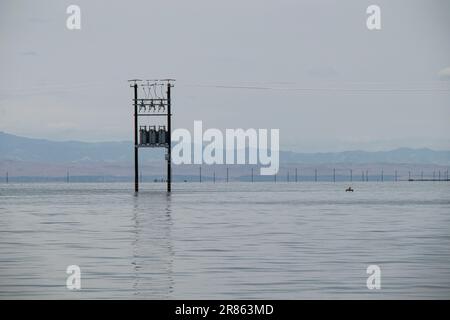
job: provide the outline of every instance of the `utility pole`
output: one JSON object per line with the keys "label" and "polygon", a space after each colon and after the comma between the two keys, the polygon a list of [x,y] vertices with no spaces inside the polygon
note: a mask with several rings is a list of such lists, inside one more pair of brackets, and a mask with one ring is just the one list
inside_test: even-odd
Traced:
{"label": "utility pole", "polygon": [[229,180],[229,169],[227,166],[226,171],[226,181],[228,184]]}
{"label": "utility pole", "polygon": [[295,182],[298,182],[297,168],[295,168]]}
{"label": "utility pole", "polygon": [[172,171],[171,170],[171,118],[172,114],[171,113],[171,89],[172,85],[169,80],[168,82],[167,80],[167,127],[168,125],[167,132],[168,139],[167,144],[167,192],[171,192]]}
{"label": "utility pole", "polygon": [[253,168],[251,168],[251,180],[252,184],[254,181],[253,172]]}
{"label": "utility pole", "polygon": [[137,110],[138,102],[138,85],[136,81],[135,80],[134,87],[134,149],[135,175],[135,192],[138,192],[139,190],[138,171],[139,173],[138,164],[138,108]]}
{"label": "utility pole", "polygon": [[199,181],[201,184],[202,180],[202,169],[200,165],[199,170]]}

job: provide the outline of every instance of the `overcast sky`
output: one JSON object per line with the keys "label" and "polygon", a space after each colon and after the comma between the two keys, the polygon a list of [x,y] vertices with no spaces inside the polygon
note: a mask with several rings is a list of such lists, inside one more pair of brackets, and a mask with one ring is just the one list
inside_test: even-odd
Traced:
{"label": "overcast sky", "polygon": [[[192,129],[194,120],[203,120],[205,127],[228,128],[279,128],[282,148],[303,151],[331,151],[351,149],[380,150],[398,147],[429,147],[437,149],[450,149],[450,68],[450,24],[450,0],[345,1],[255,0],[104,1],[94,0],[50,1],[1,0],[0,8],[0,131],[27,136],[60,140],[69,139],[95,141],[132,139],[132,92],[125,80],[132,78],[177,78],[173,92],[174,126]],[[366,26],[366,7],[374,3],[381,7],[381,30],[369,31]],[[66,7],[74,3],[81,7],[81,30],[67,30],[66,25]]]}

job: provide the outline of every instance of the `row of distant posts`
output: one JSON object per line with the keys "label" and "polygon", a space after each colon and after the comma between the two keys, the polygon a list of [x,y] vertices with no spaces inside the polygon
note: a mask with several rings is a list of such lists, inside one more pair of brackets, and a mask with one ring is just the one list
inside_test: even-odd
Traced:
{"label": "row of distant posts", "polygon": [[[132,79],[130,87],[134,88],[134,97],[133,101],[134,111],[134,142],[135,192],[139,192],[139,148],[166,148],[167,152],[165,157],[167,164],[167,192],[171,192],[171,181],[172,179],[171,170],[171,89],[173,86],[174,79],[150,80]],[[139,88],[141,88],[143,95],[139,98]]]}
{"label": "row of distant posts", "polygon": [[[164,130],[156,130],[156,132],[150,131],[156,129],[149,129],[141,127],[139,131],[139,147],[150,145],[157,147],[167,147],[168,132]],[[418,174],[411,174],[411,171],[408,171],[408,181],[450,181],[448,170],[442,172],[439,170],[425,175],[423,171]],[[293,181],[298,182],[302,180],[305,181],[319,181],[320,176],[320,181],[329,181],[329,175],[325,175],[319,176],[316,168],[314,171],[314,175],[305,176],[300,176],[297,167],[294,170],[294,176],[291,180],[291,172],[289,169],[286,173],[286,181],[289,182]],[[351,168],[347,179],[342,179],[343,175],[339,175],[339,181],[369,181],[369,170],[361,171],[361,178],[355,179],[353,178],[353,170]],[[392,181],[399,181],[399,176],[397,170],[386,179],[383,169],[379,175],[374,175],[370,176],[370,180],[381,181],[389,180]],[[331,181],[336,182],[336,169],[333,169]],[[9,184],[10,178],[8,170],[5,174],[5,182]],[[199,170],[199,182],[202,182],[202,168],[200,165]],[[230,170],[227,166],[226,171],[226,182],[229,182],[229,174]],[[254,183],[254,168],[251,168],[251,176],[250,181]],[[71,181],[69,171],[66,172],[66,182],[69,183]],[[216,183],[216,170],[213,171],[212,181]],[[276,182],[279,175],[273,175],[274,182]],[[139,180],[138,182],[143,180],[143,176],[140,172]],[[156,134],[157,137],[149,138],[152,134]],[[16,181],[18,177],[13,177],[14,181]],[[147,143],[150,139],[152,142]],[[328,177],[328,179],[324,179],[324,177]],[[102,181],[105,181],[104,176]],[[168,189],[170,191],[170,184]],[[152,139],[159,139],[157,140],[151,140]]]}
{"label": "row of distant posts", "polygon": [[[408,181],[450,181],[448,170],[446,170],[441,176],[441,171],[433,171],[433,173],[426,176],[422,170],[420,175],[412,175],[410,170],[408,173]],[[353,169],[349,169],[348,180],[340,178],[340,181],[359,181],[368,182],[370,176],[370,180],[380,181],[382,182],[386,180],[386,176],[384,170],[381,170],[380,175],[369,175],[369,170],[361,170],[361,179],[354,179]],[[332,182],[336,182],[336,169],[333,169],[331,175],[325,175],[319,176],[318,169],[314,169],[314,176],[304,176],[303,180],[308,181],[313,181],[317,182],[321,176],[320,181],[329,181],[331,180],[324,180],[323,177],[330,177]],[[291,179],[291,171],[287,169],[285,182],[291,182],[291,180],[296,182],[300,181],[302,178],[299,174],[298,169],[294,167],[294,177]],[[390,175],[391,181],[398,181],[399,179],[398,171],[396,169],[393,174]],[[201,182],[204,180],[202,174],[202,167],[199,165],[199,177],[198,181]],[[250,182],[254,182],[254,169],[251,168]],[[227,166],[226,171],[226,182],[229,182],[229,169]],[[212,181],[216,182],[216,171],[213,171]],[[274,182],[277,182],[277,178],[279,174],[273,176]],[[343,177],[342,173],[339,177]],[[311,178],[313,179],[306,179]]]}

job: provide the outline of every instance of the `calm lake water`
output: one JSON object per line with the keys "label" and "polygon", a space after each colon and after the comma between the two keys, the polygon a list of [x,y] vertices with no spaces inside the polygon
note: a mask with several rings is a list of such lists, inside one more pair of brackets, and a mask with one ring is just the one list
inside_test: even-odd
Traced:
{"label": "calm lake water", "polygon": [[[164,191],[165,185],[160,183],[145,183],[137,197],[132,190],[132,184],[0,184],[0,298],[63,299],[93,298],[110,299],[201,299],[282,298],[291,299],[314,298],[450,298],[450,182],[361,182],[352,184],[356,192],[346,193],[347,184],[337,183],[177,183],[169,197]],[[81,269],[81,291],[71,291],[66,288],[66,267],[77,264]],[[368,290],[366,269],[371,263],[381,267],[381,290]]]}

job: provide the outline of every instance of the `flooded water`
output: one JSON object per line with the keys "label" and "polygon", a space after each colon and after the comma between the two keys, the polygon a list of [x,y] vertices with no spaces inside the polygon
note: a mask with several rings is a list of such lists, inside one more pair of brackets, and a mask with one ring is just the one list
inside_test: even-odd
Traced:
{"label": "flooded water", "polygon": [[[132,184],[4,184],[0,186],[0,298],[63,299],[93,298],[98,299],[213,299],[270,298],[274,299],[331,298],[446,298],[450,297],[450,184],[446,182],[361,182],[352,184],[356,192],[345,192],[346,184],[336,183],[184,183],[174,184],[171,196],[163,192],[165,185],[160,183],[143,184],[141,192],[136,196],[132,190]],[[81,269],[81,291],[66,289],[66,267],[77,264]],[[373,263],[381,268],[381,290],[368,290],[366,268]]]}

